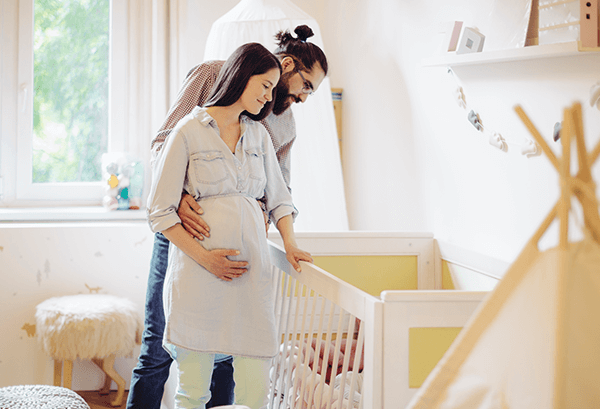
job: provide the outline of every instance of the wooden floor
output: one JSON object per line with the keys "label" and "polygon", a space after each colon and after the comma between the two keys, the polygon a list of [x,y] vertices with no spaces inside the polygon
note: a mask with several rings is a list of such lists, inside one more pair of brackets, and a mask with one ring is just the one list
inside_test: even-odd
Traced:
{"label": "wooden floor", "polygon": [[111,406],[110,402],[116,397],[117,390],[111,390],[110,395],[101,395],[96,391],[75,391],[87,402],[91,409],[101,409],[110,408],[121,409],[119,408],[125,409],[127,400],[128,391],[126,391],[124,396],[122,405],[115,407]]}

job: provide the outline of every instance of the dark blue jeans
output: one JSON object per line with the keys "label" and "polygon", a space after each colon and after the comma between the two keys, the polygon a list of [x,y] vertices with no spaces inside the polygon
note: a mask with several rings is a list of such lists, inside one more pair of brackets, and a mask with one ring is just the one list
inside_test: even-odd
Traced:
{"label": "dark blue jeans", "polygon": [[[137,365],[133,370],[127,404],[127,409],[160,409],[165,383],[168,379],[172,358],[162,346],[162,341],[165,324],[162,296],[164,283],[168,262],[169,241],[160,233],[156,233],[154,243],[147,288],[145,311],[145,327],[143,335],[141,349]],[[212,397],[205,407],[209,408],[222,405],[229,405],[234,404],[233,358],[230,357],[224,361],[216,362],[213,371],[211,386]]]}

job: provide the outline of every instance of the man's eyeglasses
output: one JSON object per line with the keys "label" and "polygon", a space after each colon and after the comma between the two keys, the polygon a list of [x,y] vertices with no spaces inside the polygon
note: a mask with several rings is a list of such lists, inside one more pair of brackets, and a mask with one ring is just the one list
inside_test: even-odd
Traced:
{"label": "man's eyeglasses", "polygon": [[314,89],[311,83],[307,81],[303,75],[302,74],[300,70],[297,71],[301,77],[304,82],[302,90],[302,93],[309,95],[309,96],[313,94],[314,93]]}

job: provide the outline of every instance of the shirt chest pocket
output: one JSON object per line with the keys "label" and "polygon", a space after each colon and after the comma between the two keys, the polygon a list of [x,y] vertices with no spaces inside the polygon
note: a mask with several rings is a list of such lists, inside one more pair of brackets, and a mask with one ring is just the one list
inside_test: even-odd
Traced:
{"label": "shirt chest pocket", "polygon": [[262,182],[266,180],[266,176],[264,166],[264,156],[265,154],[263,150],[259,148],[250,148],[245,150],[248,163],[249,178],[258,181]]}
{"label": "shirt chest pocket", "polygon": [[197,182],[209,185],[216,185],[227,179],[227,167],[225,161],[225,157],[222,151],[216,150],[210,150],[208,151],[201,151],[191,155],[191,162]]}

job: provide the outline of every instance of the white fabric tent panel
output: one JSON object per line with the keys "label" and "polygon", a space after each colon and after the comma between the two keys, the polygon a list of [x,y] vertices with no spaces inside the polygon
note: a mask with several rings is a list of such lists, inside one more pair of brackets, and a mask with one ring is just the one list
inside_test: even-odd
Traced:
{"label": "white fabric tent panel", "polygon": [[[329,78],[325,78],[318,90],[303,104],[293,104],[292,109],[296,120],[297,138],[292,149],[291,184],[294,202],[300,213],[295,224],[296,231],[348,231],[348,221],[340,156]],[[226,59],[238,46],[248,42],[259,42],[272,51],[276,48],[274,34],[281,30],[293,30],[296,26],[305,24],[312,28],[314,35],[308,41],[318,45],[325,52],[319,26],[316,21],[288,0],[243,0],[214,23],[207,38],[204,60]]]}
{"label": "white fabric tent panel", "polygon": [[600,311],[600,246],[590,240],[586,240],[569,253],[572,258],[568,275],[568,284],[566,289],[567,305],[566,326],[565,330],[567,335],[567,349],[563,355],[566,361],[566,373],[564,378],[566,383],[566,397],[568,409],[584,408],[600,408],[600,319],[598,315]]}
{"label": "white fabric tent panel", "polygon": [[[431,402],[426,394],[415,400],[412,404],[429,402],[427,407],[443,409],[498,408],[524,409],[533,408],[554,408],[557,387],[565,384],[565,404],[559,407],[568,409],[600,407],[600,350],[597,343],[600,338],[600,321],[597,317],[600,306],[600,246],[590,239],[571,244],[566,254],[557,248],[539,254],[520,282],[502,305],[487,305],[477,314],[484,317],[497,311],[495,318],[487,321],[479,339],[470,351],[461,351],[461,344],[456,345],[458,354],[469,353],[457,371],[442,366],[438,369],[445,379],[445,387],[440,396]],[[565,326],[559,333],[560,312],[566,315]],[[565,346],[561,349],[558,342],[557,334],[565,335]],[[561,261],[564,253],[567,259],[563,267]]]}
{"label": "white fabric tent panel", "polygon": [[521,284],[513,293],[494,320],[486,330],[456,375],[456,381],[448,387],[446,398],[439,407],[444,409],[473,408],[551,408],[551,392],[553,388],[553,358],[555,349],[554,336],[556,329],[556,268],[559,252],[553,251],[539,258]]}

